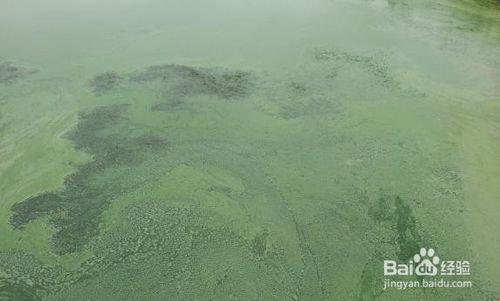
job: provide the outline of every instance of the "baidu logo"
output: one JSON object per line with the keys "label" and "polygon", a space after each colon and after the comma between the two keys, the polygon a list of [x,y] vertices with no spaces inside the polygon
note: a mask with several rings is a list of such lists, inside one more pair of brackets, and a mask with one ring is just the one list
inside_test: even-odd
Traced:
{"label": "baidu logo", "polygon": [[415,274],[421,276],[433,276],[437,275],[438,271],[437,267],[439,263],[440,259],[435,253],[434,249],[431,248],[427,250],[425,248],[421,248],[420,253],[413,256],[413,262],[418,265],[415,268]]}
{"label": "baidu logo", "polygon": [[437,255],[435,250],[431,248],[421,248],[419,252],[412,257],[407,263],[399,263],[393,260],[384,260],[384,276],[407,275],[427,276],[446,275],[470,275],[470,261],[442,261]]}
{"label": "baidu logo", "polygon": [[[384,290],[392,288],[402,290],[418,288],[469,288],[473,286],[472,281],[462,277],[456,278],[446,276],[470,276],[470,262],[465,260],[443,260],[437,255],[435,250],[431,248],[421,248],[418,253],[413,256],[407,262],[399,263],[393,260],[384,260],[384,275],[389,277],[384,278]],[[400,276],[411,276],[407,278],[398,277]]]}

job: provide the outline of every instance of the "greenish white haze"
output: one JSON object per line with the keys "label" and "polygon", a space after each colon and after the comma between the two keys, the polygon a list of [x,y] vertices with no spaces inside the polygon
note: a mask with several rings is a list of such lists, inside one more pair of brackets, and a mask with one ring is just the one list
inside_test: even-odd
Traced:
{"label": "greenish white haze", "polygon": [[[494,1],[426,1],[228,0],[66,1],[0,0],[0,62],[19,66],[18,78],[2,82],[10,68],[0,68],[0,300],[498,300],[500,296],[500,104],[500,9]],[[422,247],[434,248],[442,259],[470,260],[472,289],[383,289],[382,261],[388,259],[407,260]],[[151,79],[151,66],[164,66],[161,75]]]}

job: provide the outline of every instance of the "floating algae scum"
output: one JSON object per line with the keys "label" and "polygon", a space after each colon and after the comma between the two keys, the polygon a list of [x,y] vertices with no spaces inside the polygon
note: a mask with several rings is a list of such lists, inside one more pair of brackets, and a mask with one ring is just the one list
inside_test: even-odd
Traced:
{"label": "floating algae scum", "polygon": [[[177,0],[165,1],[4,1],[0,5],[0,300],[498,300],[500,296],[500,184],[500,7],[496,1],[347,1],[307,0],[279,1]],[[383,260],[407,261],[423,247],[435,249],[441,259],[471,261],[471,276],[456,279],[473,281],[472,288],[384,289]],[[416,276],[408,276],[402,280],[422,280]]]}

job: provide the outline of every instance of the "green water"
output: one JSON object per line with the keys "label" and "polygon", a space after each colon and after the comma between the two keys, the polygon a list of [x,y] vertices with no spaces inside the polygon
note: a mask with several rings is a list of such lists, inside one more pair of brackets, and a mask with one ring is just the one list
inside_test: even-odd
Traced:
{"label": "green water", "polygon": [[[0,300],[498,300],[500,296],[500,184],[500,11],[497,1],[419,1],[235,0],[62,1],[0,0]],[[384,289],[383,260],[407,261],[423,247],[435,249],[441,259],[471,261],[471,275],[449,278],[472,281],[472,288]],[[396,279],[419,280],[415,275]]]}

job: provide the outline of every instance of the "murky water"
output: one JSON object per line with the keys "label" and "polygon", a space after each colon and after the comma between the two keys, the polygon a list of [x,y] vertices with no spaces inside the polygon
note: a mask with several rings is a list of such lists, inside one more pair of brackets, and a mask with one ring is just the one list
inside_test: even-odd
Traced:
{"label": "murky water", "polygon": [[[500,237],[496,231],[500,226],[500,105],[500,9],[496,2],[450,1],[260,1],[197,0],[171,1],[0,1],[0,300],[493,300],[500,298]],[[471,276],[448,276],[473,282],[473,288],[384,289],[383,260],[406,262],[423,247],[435,249],[441,260],[466,260],[471,262]],[[401,276],[398,280],[422,280],[415,276]]]}

